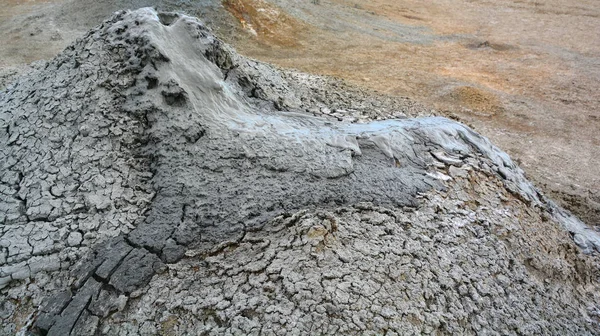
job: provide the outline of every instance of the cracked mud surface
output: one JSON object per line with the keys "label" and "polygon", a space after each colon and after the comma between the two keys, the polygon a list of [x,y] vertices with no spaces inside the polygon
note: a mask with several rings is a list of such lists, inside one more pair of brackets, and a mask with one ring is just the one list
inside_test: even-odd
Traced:
{"label": "cracked mud surface", "polygon": [[[133,301],[129,309],[114,315],[104,327],[103,332],[124,335],[164,333],[168,335],[203,333],[207,335],[355,334],[364,335],[399,334],[595,334],[599,329],[578,310],[587,308],[586,299],[597,300],[596,294],[580,297],[579,290],[593,287],[597,276],[585,259],[561,243],[569,237],[550,222],[543,223],[539,215],[504,192],[496,195],[497,181],[480,173],[469,172],[468,177],[479,182],[473,185],[468,179],[459,178],[455,189],[423,196],[424,205],[413,211],[394,210],[362,204],[325,211],[307,211],[276,217],[259,231],[247,232],[240,239],[223,244],[208,252],[191,250],[186,254],[190,257],[168,267],[168,271],[153,278],[143,296]],[[528,219],[517,223],[514,218],[523,216]],[[145,321],[136,325],[132,321]]]}
{"label": "cracked mud surface", "polygon": [[588,334],[598,333],[597,258],[600,236],[537,191],[507,155],[468,127],[441,117],[369,121],[421,113],[419,106],[382,97],[368,97],[335,81],[277,68],[244,58],[214,37],[204,25],[189,17],[144,9],[132,12],[120,12],[84,36],[51,61],[40,65],[0,93],[1,184],[0,215],[0,283],[2,332],[57,335],[118,334],[305,334],[457,333]]}

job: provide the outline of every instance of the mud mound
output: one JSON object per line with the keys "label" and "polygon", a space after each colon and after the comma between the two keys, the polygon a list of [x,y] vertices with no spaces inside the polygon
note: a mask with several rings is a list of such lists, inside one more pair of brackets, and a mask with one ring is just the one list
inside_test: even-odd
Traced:
{"label": "mud mound", "polygon": [[[323,108],[322,82],[307,75],[284,72],[241,56],[215,38],[203,24],[191,17],[145,9],[118,13],[43,66],[9,86],[0,96],[1,181],[0,218],[0,274],[2,331],[53,335],[124,334],[293,334],[476,333],[558,333],[589,334],[597,332],[597,259],[593,253],[600,245],[599,235],[537,192],[506,154],[462,124],[443,118],[402,119],[361,123],[365,116],[344,118],[356,97],[352,92],[340,93],[334,119]],[[316,109],[324,113],[319,117],[303,112]]]}

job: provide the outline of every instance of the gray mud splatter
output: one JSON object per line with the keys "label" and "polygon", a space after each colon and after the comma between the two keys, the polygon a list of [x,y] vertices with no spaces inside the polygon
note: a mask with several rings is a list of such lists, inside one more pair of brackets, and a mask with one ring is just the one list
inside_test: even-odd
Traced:
{"label": "gray mud splatter", "polygon": [[53,60],[7,87],[0,95],[1,184],[0,215],[0,280],[2,332],[10,335],[30,321],[27,332],[52,335],[123,334],[333,334],[432,333],[566,333],[581,334],[597,332],[597,258],[591,254],[600,244],[598,234],[539,194],[505,153],[462,124],[441,117],[363,122],[370,109],[352,107],[352,92],[340,98],[333,118],[319,92],[319,80],[246,59],[215,38],[208,29],[195,18],[145,9],[118,13],[72,45]]}

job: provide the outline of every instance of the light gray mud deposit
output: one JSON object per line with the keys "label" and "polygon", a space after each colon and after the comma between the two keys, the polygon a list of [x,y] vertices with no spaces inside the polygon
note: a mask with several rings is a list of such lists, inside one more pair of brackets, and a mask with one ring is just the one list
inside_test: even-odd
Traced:
{"label": "light gray mud deposit", "polygon": [[456,333],[589,334],[598,333],[597,258],[593,252],[600,246],[599,235],[537,192],[507,155],[462,124],[441,117],[364,122],[360,115],[350,115],[352,94],[341,96],[333,119],[314,80],[307,75],[284,72],[238,55],[195,18],[143,9],[131,12],[120,12],[66,49],[53,60],[7,87],[0,97],[1,180],[0,226],[0,280],[2,332],[50,335],[227,334],[331,334]]}

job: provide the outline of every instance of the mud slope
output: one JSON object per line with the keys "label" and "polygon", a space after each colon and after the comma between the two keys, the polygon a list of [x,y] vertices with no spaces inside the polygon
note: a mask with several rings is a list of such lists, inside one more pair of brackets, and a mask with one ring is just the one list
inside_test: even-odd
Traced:
{"label": "mud slope", "polygon": [[336,117],[321,108],[328,83],[320,78],[275,68],[238,55],[194,18],[144,9],[116,14],[57,56],[0,92],[0,193],[0,283],[2,332],[51,335],[228,334],[316,334],[453,333],[598,334],[598,234],[539,193],[506,154],[466,126],[441,117],[364,122],[370,109],[349,111],[355,101],[367,99],[353,90],[338,94]]}

